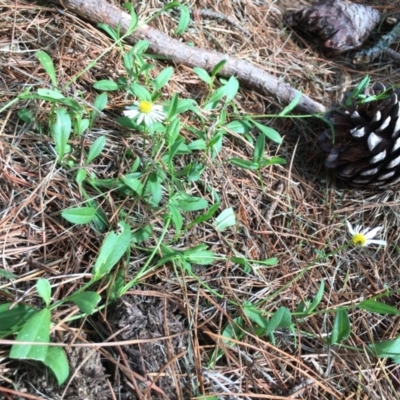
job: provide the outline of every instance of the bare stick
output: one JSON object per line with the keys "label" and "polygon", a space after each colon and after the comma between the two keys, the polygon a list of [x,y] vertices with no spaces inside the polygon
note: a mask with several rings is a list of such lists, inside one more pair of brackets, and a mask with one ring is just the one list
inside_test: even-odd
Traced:
{"label": "bare stick", "polygon": [[[288,104],[293,100],[299,92],[286,83],[280,81],[276,78],[250,63],[239,58],[214,51],[188,46],[145,24],[134,31],[132,35],[126,38],[127,42],[134,43],[141,39],[149,42],[151,51],[156,54],[168,57],[174,62],[187,65],[192,67],[197,66],[209,71],[221,60],[228,60],[221,72],[221,76],[235,76],[246,86],[254,89],[261,93],[273,94],[281,103]],[[105,0],[50,0],[50,1],[68,9],[79,16],[88,20],[93,23],[104,23],[115,29],[120,24],[121,32],[125,33],[129,26],[131,19],[127,13],[109,3]],[[297,110],[310,114],[326,112],[326,108],[321,104],[302,94]]]}
{"label": "bare stick", "polygon": [[382,36],[378,43],[373,47],[367,50],[363,50],[357,53],[354,58],[353,62],[356,64],[366,64],[371,62],[377,58],[389,48],[391,44],[400,39],[400,22],[394,26],[391,32],[387,34]]}

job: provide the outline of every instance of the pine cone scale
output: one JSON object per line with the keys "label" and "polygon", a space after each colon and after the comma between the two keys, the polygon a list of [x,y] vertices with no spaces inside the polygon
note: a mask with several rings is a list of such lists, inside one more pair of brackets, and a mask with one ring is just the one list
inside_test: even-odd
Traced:
{"label": "pine cone scale", "polygon": [[319,138],[323,151],[327,152],[326,166],[334,170],[339,178],[346,180],[355,185],[359,185],[383,188],[394,187],[400,183],[400,108],[399,100],[400,88],[386,88],[382,83],[378,83],[365,90],[364,96],[350,99],[345,97],[343,106],[331,111],[328,117],[334,129],[334,135],[332,135],[331,129],[327,129]]}

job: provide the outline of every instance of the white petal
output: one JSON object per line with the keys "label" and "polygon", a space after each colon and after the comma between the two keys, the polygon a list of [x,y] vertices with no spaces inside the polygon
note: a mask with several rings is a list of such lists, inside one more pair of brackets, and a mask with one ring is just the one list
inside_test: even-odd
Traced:
{"label": "white petal", "polygon": [[138,113],[140,114],[138,119],[137,120],[137,124],[140,124],[143,120],[145,118],[146,114],[142,113]]}
{"label": "white petal", "polygon": [[353,229],[353,228],[349,222],[349,221],[346,220],[347,227],[351,235],[354,235],[356,233]]}
{"label": "white petal", "polygon": [[385,246],[387,245],[387,242],[384,240],[367,240],[366,245],[373,244]]}
{"label": "white petal", "polygon": [[367,239],[371,239],[376,236],[376,234],[383,228],[380,226],[378,227],[377,227],[364,234]]}

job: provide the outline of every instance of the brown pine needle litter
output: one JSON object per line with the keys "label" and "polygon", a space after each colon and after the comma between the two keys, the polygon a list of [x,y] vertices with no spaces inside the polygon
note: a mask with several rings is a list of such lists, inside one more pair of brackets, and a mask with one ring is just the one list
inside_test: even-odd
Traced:
{"label": "brown pine needle litter", "polygon": [[[36,290],[37,279],[44,278],[51,284],[51,304],[61,304],[51,309],[51,343],[63,344],[71,372],[62,387],[41,362],[8,358],[15,334],[0,338],[0,394],[7,398],[96,399],[400,399],[400,369],[392,358],[378,358],[366,349],[372,344],[396,339],[400,332],[398,315],[373,313],[355,306],[372,299],[399,309],[399,195],[395,192],[354,189],[337,182],[324,167],[324,156],[315,140],[327,126],[316,118],[277,118],[285,106],[276,97],[242,87],[227,110],[228,116],[248,116],[280,133],[284,141],[279,145],[266,139],[265,158],[283,157],[287,164],[246,170],[228,160],[235,158],[252,161],[259,131],[252,129],[247,136],[233,131],[224,134],[218,152],[192,152],[174,159],[177,172],[190,162],[203,165],[199,179],[182,183],[185,192],[215,205],[217,195],[220,205],[215,215],[207,221],[193,223],[205,210],[182,213],[183,225],[180,234],[166,222],[167,195],[183,189],[168,175],[163,184],[162,200],[156,206],[142,196],[122,195],[115,182],[134,171],[135,159],[147,167],[143,180],[168,169],[162,158],[165,137],[151,137],[116,122],[135,99],[122,91],[107,92],[108,105],[85,134],[68,138],[72,150],[68,165],[57,162],[54,140],[48,128],[54,115],[51,102],[35,99],[14,100],[26,90],[51,89],[51,81],[35,55],[38,50],[46,52],[54,64],[59,88],[89,111],[100,92],[92,87],[97,81],[125,77],[123,56],[132,46],[115,46],[108,34],[61,7],[38,1],[0,0],[0,272],[0,304],[23,304],[41,310],[46,306]],[[200,48],[216,50],[253,63],[326,107],[341,101],[344,91],[356,85],[367,75],[386,84],[397,84],[398,64],[381,59],[364,67],[354,66],[347,54],[329,60],[284,25],[283,13],[309,5],[311,1],[197,1],[183,3],[192,10],[190,25],[179,39]],[[100,295],[99,309],[87,316],[72,302],[61,302],[88,283],[107,232],[119,232],[119,221],[125,221],[134,232],[151,225],[151,232],[142,243],[135,242],[109,273],[88,289]],[[171,64],[174,72],[157,103],[167,102],[175,95],[204,104],[209,93],[207,85],[188,66],[145,58],[153,66],[147,83]],[[89,205],[75,176],[82,167],[88,177],[114,181],[109,187],[84,186],[87,194],[102,210],[109,226],[102,231],[89,224],[72,224],[60,215],[64,210]],[[208,141],[216,134],[216,111],[203,110],[201,118],[190,112],[180,114],[184,143],[191,143],[200,130]],[[352,248],[345,221],[368,228],[382,226],[378,239],[387,240],[387,247]],[[171,251],[183,252],[203,244],[216,256],[212,263],[192,262],[186,265],[164,257]],[[151,20],[148,24],[166,34],[175,35],[180,11],[175,7]],[[282,327],[260,335],[263,321],[269,321],[282,306],[292,313],[292,330]],[[340,343],[331,343],[335,317],[345,308],[351,330]],[[168,2],[152,0],[133,4],[140,21],[146,21]],[[233,208],[236,224],[219,231],[214,220],[223,210]],[[299,318],[299,305],[313,302],[323,281],[324,288],[320,302],[308,317]],[[107,139],[100,155],[90,163],[84,164],[93,142],[103,135]],[[394,17],[400,2],[373,1],[369,4]],[[124,295],[112,300],[111,289],[117,280],[134,283]],[[22,108],[32,111],[32,122],[24,122],[18,115]],[[259,312],[259,324],[250,315],[250,305]],[[276,258],[277,264],[265,265],[260,261]]]}

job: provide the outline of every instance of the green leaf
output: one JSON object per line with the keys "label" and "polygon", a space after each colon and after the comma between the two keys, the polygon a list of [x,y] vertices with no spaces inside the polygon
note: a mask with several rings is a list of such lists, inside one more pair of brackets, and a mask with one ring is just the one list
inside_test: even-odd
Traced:
{"label": "green leaf", "polygon": [[189,8],[181,4],[180,7],[180,12],[181,10],[177,31],[176,33],[178,36],[182,34],[187,28],[189,24],[190,20],[190,13]]}
{"label": "green leaf", "polygon": [[245,304],[243,308],[243,310],[245,314],[249,319],[251,321],[255,323],[261,328],[262,332],[266,331],[268,327],[268,321],[262,314],[254,305],[250,304]]}
{"label": "green leaf", "polygon": [[183,219],[181,214],[179,210],[175,205],[171,204],[169,206],[169,211],[172,223],[173,223],[175,228],[176,234],[176,236],[179,236],[181,232],[181,230],[183,223]]}
{"label": "green leaf", "polygon": [[13,303],[4,303],[0,305],[0,338],[3,338],[19,330],[20,326],[22,325],[36,313],[34,309],[26,305],[19,303],[13,305]]}
{"label": "green leaf", "polygon": [[212,218],[212,217],[218,209],[220,207],[220,203],[217,203],[212,206],[203,214],[198,217],[193,221],[189,224],[188,228],[189,228],[196,225],[206,221]]}
{"label": "green leaf", "polygon": [[0,277],[3,278],[8,279],[6,280],[11,280],[17,278],[17,275],[14,274],[10,272],[3,269],[0,269]]}
{"label": "green leaf", "polygon": [[233,226],[237,223],[236,222],[235,214],[232,207],[231,206],[230,208],[223,210],[218,217],[217,216],[214,222],[214,225],[217,230],[221,232],[228,228],[229,227]]}
{"label": "green leaf", "polygon": [[79,293],[70,297],[69,300],[76,304],[80,310],[81,311],[89,315],[91,315],[96,309],[97,305],[101,299],[101,296],[96,292],[91,291],[87,291],[85,292]]}
{"label": "green leaf", "polygon": [[[31,317],[23,326],[17,336],[15,341],[22,342],[49,343],[50,330],[51,314],[49,309],[45,308]],[[15,344],[11,347],[10,358],[17,359],[30,359],[44,361],[48,350],[48,345]]]}
{"label": "green leaf", "polygon": [[133,33],[137,26],[138,22],[138,18],[132,3],[124,3],[123,6],[130,14],[131,18],[131,21],[129,26],[125,35],[129,36],[130,35]]}
{"label": "green leaf", "polygon": [[213,69],[211,75],[214,77],[218,74],[223,67],[224,67],[228,60],[224,59],[217,63]]}
{"label": "green leaf", "polygon": [[260,163],[263,159],[264,154],[265,150],[265,135],[261,135],[263,134],[259,135],[256,142],[254,151],[253,160],[256,163]]}
{"label": "green leaf", "polygon": [[239,89],[239,81],[233,76],[231,76],[225,86],[226,90],[226,98],[225,102],[228,103],[233,100],[237,93]]}
{"label": "green leaf", "polygon": [[194,67],[193,70],[195,73],[201,80],[210,85],[212,84],[212,79],[210,75],[209,75],[207,71],[199,67]]}
{"label": "green leaf", "polygon": [[200,245],[186,251],[182,252],[186,262],[202,265],[207,265],[211,263],[215,260],[215,256],[214,252],[206,250],[204,245]]}
{"label": "green leaf", "polygon": [[343,309],[338,309],[335,318],[333,329],[331,335],[328,340],[329,344],[332,345],[339,343],[348,338],[351,332],[350,329],[350,323],[348,315],[347,310]]}
{"label": "green leaf", "polygon": [[78,207],[73,209],[63,210],[60,214],[68,221],[74,224],[85,224],[91,222],[94,218],[96,213],[96,209],[92,207]]}
{"label": "green leaf", "polygon": [[36,56],[43,67],[49,76],[51,80],[54,87],[57,87],[57,81],[55,69],[52,60],[48,54],[46,52],[42,51],[37,51]]}
{"label": "green leaf", "polygon": [[168,67],[166,68],[160,72],[153,82],[153,84],[154,90],[158,91],[164,87],[172,77],[174,71],[173,67]]}
{"label": "green leaf", "polygon": [[121,178],[121,181],[125,184],[136,193],[140,196],[141,195],[143,194],[144,187],[142,183],[139,179],[130,176],[126,176]]}
{"label": "green leaf", "polygon": [[270,335],[276,330],[280,328],[287,329],[291,329],[292,327],[292,320],[290,310],[285,307],[279,307],[275,313],[270,318],[268,326],[264,333],[266,335]]}
{"label": "green leaf", "polygon": [[265,135],[271,140],[279,144],[283,143],[282,142],[282,138],[278,132],[274,129],[270,127],[265,126],[253,120],[250,121]]}
{"label": "green leaf", "polygon": [[106,137],[104,136],[99,136],[93,143],[89,151],[89,153],[85,163],[86,165],[91,163],[94,159],[100,155],[106,143]]}
{"label": "green leaf", "polygon": [[[171,120],[177,113],[177,109],[179,98],[177,93],[174,93],[172,98],[169,103],[168,107],[167,116],[167,120]],[[173,129],[169,127],[167,127],[170,129]],[[176,120],[172,121],[175,122]]]}
{"label": "green leaf", "polygon": [[97,280],[109,272],[122,257],[129,248],[131,237],[131,228],[124,222],[122,221],[118,224],[121,228],[121,232],[117,234],[111,231],[106,237],[102,244],[101,248],[93,269],[94,279]]}
{"label": "green leaf", "polygon": [[385,304],[377,301],[371,300],[365,300],[360,303],[357,307],[364,310],[375,313],[385,315],[398,315],[400,314],[398,310],[394,307]]}
{"label": "green leaf", "polygon": [[46,304],[47,308],[49,306],[51,298],[51,286],[48,280],[43,278],[39,278],[36,284],[36,289],[41,298],[43,299]]}
{"label": "green leaf", "polygon": [[33,112],[30,110],[25,108],[21,108],[23,109],[18,110],[18,116],[23,122],[28,123],[32,123],[36,120],[35,119]]}
{"label": "green leaf", "polygon": [[65,382],[68,377],[69,373],[69,365],[67,357],[65,351],[62,347],[49,346],[46,356],[45,360],[43,361],[46,366],[51,369],[55,376],[59,385],[61,385]]}
{"label": "green leaf", "polygon": [[65,97],[65,96],[57,90],[43,89],[38,89],[37,91],[37,95],[46,100],[58,101],[66,98]]}
{"label": "green leaf", "polygon": [[132,233],[132,236],[131,241],[134,243],[141,243],[146,240],[150,237],[152,236],[152,225],[146,225],[146,226]]}
{"label": "green leaf", "polygon": [[244,336],[243,325],[244,325],[242,317],[237,317],[232,319],[232,321],[229,321],[225,327],[222,333],[222,335],[224,338],[224,342],[230,344],[234,344],[229,339],[239,340]]}
{"label": "green leaf", "polygon": [[94,120],[100,112],[104,110],[106,106],[108,101],[108,97],[106,93],[104,92],[96,96],[93,106],[94,109],[92,113],[96,115],[91,117]]}
{"label": "green leaf", "polygon": [[119,89],[118,84],[115,82],[111,80],[99,80],[101,81],[97,81],[93,86],[95,89],[105,91],[115,91]]}
{"label": "green leaf", "polygon": [[58,155],[58,162],[61,162],[63,158],[67,151],[67,144],[71,131],[71,119],[67,111],[63,108],[57,108],[56,113],[56,119],[55,123],[51,125],[51,130],[53,138],[55,142],[55,148]]}
{"label": "green leaf", "polygon": [[208,207],[208,203],[205,199],[198,197],[193,196],[189,196],[187,195],[183,199],[179,200],[178,204],[178,208],[179,208],[184,211],[188,212],[201,210]]}
{"label": "green leaf", "polygon": [[203,151],[207,149],[207,147],[206,142],[202,139],[197,139],[188,144],[188,146],[190,150],[194,150],[198,151],[203,150]]}
{"label": "green leaf", "polygon": [[279,114],[280,117],[284,116],[290,113],[299,103],[302,97],[302,93],[298,92],[295,97],[290,103],[290,104],[285,107]]}
{"label": "green leaf", "polygon": [[245,160],[238,158],[232,158],[228,161],[235,165],[239,167],[244,169],[255,170],[259,169],[259,164],[254,162],[254,161]]}
{"label": "green leaf", "polygon": [[390,358],[394,359],[397,364],[400,364],[400,338],[395,338],[397,339],[382,342],[378,343],[370,344],[369,348],[373,355],[383,358]]}
{"label": "green leaf", "polygon": [[103,23],[98,23],[97,26],[105,31],[114,41],[118,41],[120,37],[119,36],[118,32],[117,32],[112,28],[108,25]]}
{"label": "green leaf", "polygon": [[150,92],[143,86],[133,82],[130,86],[130,88],[131,92],[141,100],[143,100],[151,102],[152,100]]}
{"label": "green leaf", "polygon": [[162,198],[162,187],[160,182],[156,174],[155,173],[151,173],[146,183],[146,192],[150,193],[152,197],[148,200],[150,204],[154,206],[158,206]]}
{"label": "green leaf", "polygon": [[252,128],[252,126],[249,122],[242,120],[235,120],[237,121],[232,121],[225,125],[224,128],[230,131],[232,131],[239,134],[244,134],[250,132]]}

